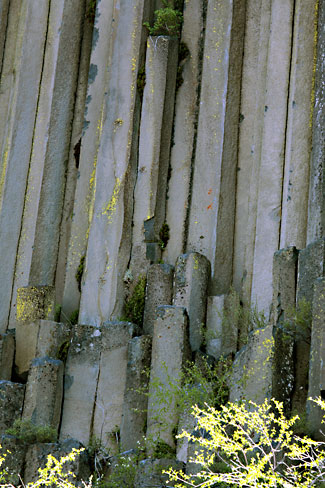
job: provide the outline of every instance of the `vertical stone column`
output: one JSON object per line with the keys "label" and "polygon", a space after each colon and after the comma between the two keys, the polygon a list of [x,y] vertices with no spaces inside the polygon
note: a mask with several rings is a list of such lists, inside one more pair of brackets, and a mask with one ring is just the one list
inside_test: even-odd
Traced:
{"label": "vertical stone column", "polygon": [[31,361],[35,358],[40,324],[40,319],[44,319],[53,320],[55,311],[54,300],[55,291],[53,286],[41,286],[37,287],[27,287],[19,288],[17,292],[17,311],[16,334],[16,349],[15,362],[18,369],[18,374],[22,374],[28,371]]}
{"label": "vertical stone column", "polygon": [[[180,380],[181,372],[184,364],[188,358],[189,350],[188,342],[187,319],[184,307],[166,306],[158,307],[157,318],[155,322],[152,349],[152,356],[149,389],[149,395],[147,425],[147,438],[150,442],[149,450],[149,454],[153,454],[155,445],[158,441],[162,441],[175,448],[173,434],[173,429],[177,426],[178,418],[176,407],[176,400],[171,383],[175,381],[175,386]],[[164,396],[166,402],[162,404],[160,388],[165,388],[166,392]]]}
{"label": "vertical stone column", "polygon": [[280,247],[295,246],[300,249],[304,248],[306,244],[310,161],[312,127],[310,118],[311,108],[311,101],[313,86],[313,78],[315,26],[315,10],[318,0],[299,0],[295,5],[293,41],[291,65],[290,86],[288,102],[288,113],[285,152],[285,162],[284,173]]}
{"label": "vertical stone column", "polygon": [[81,259],[86,253],[90,224],[92,219],[95,188],[95,177],[99,146],[103,128],[103,123],[106,113],[106,102],[113,46],[118,24],[119,14],[117,7],[117,0],[107,2],[99,2],[97,6],[93,35],[92,50],[90,60],[87,91],[79,160],[78,177],[76,185],[66,269],[62,306],[62,310],[65,316],[69,318],[72,312],[79,308],[80,292],[75,276]]}
{"label": "vertical stone column", "polygon": [[[146,84],[144,88],[140,130],[139,157],[137,179],[134,194],[134,205],[131,267],[132,273],[136,276],[146,271],[150,261],[157,261],[159,257],[158,250],[159,231],[165,219],[165,200],[167,188],[167,179],[169,160],[169,153],[173,114],[178,51],[178,40],[162,36],[155,37],[149,36],[147,43],[146,66]],[[153,220],[153,232],[149,239],[149,249],[147,249],[146,222]],[[155,242],[157,248],[150,254],[150,248]]]}
{"label": "vertical stone column", "polygon": [[[299,253],[298,272],[297,299],[296,298],[297,307],[300,308],[300,304],[304,301],[311,307],[313,302],[315,279],[325,276],[325,239],[319,239],[309,245]],[[308,376],[310,353],[310,333],[309,324],[305,323],[297,327],[295,341],[295,381],[293,393],[292,408],[300,413],[304,412],[307,398],[308,386]]]}
{"label": "vertical stone column", "polygon": [[314,89],[312,95],[312,103],[313,107],[312,118],[312,145],[311,164],[310,183],[308,213],[307,236],[307,242],[308,244],[317,239],[321,238],[325,233],[324,191],[325,132],[325,67],[325,0],[319,0],[317,3],[318,11],[316,12],[315,25],[316,30],[315,37],[314,66]]}
{"label": "vertical stone column", "polygon": [[22,286],[41,283],[54,284],[63,200],[64,195],[66,164],[69,148],[79,61],[82,22],[84,13],[84,1],[74,0],[70,2],[59,0],[51,4],[48,21],[49,29],[47,38],[34,133],[21,233],[19,244],[13,293],[10,322],[14,322],[15,314],[17,289]]}
{"label": "vertical stone column", "polygon": [[101,352],[100,357],[98,382],[94,408],[93,431],[93,435],[101,441],[111,452],[116,454],[118,451],[118,437],[121,425],[124,395],[126,384],[126,379],[128,348],[128,344],[132,337],[134,330],[133,324],[126,322],[107,322],[101,329]]}
{"label": "vertical stone column", "polygon": [[[324,332],[325,310],[325,277],[316,279],[314,287],[313,308],[313,314],[311,336],[310,359],[309,367],[308,394],[307,398],[316,398],[320,396],[324,399],[325,387],[325,372],[324,368],[325,348],[325,336]],[[324,415],[323,410],[315,404],[307,400],[306,410],[308,426],[315,439],[322,440],[323,436],[320,431],[323,427],[322,423]]]}
{"label": "vertical stone column", "polygon": [[193,153],[195,142],[195,126],[197,122],[199,78],[200,71],[203,37],[203,0],[184,2],[184,19],[182,29],[181,43],[180,50],[188,49],[188,53],[182,53],[185,58],[181,60],[180,68],[183,81],[181,85],[177,88],[176,97],[174,129],[174,144],[171,149],[171,157],[170,161],[171,173],[168,185],[168,197],[166,211],[166,221],[169,227],[170,235],[166,248],[163,252],[163,258],[174,265],[178,256],[185,251],[184,247],[186,238],[186,221],[189,202],[189,193]]}
{"label": "vertical stone column", "polygon": [[212,275],[212,287],[210,291],[213,295],[227,292],[231,283],[235,196],[234,190],[236,182],[237,150],[239,107],[242,56],[245,18],[245,1],[233,0],[221,1],[209,0],[208,5],[201,89],[200,108],[193,179],[192,196],[189,223],[187,251],[195,251],[203,254],[211,261]]}
{"label": "vertical stone column", "polygon": [[89,443],[98,380],[101,345],[101,331],[93,326],[79,325],[75,329],[73,340],[69,350],[65,371],[64,392],[64,397],[60,435],[60,439],[74,438],[87,445]]}
{"label": "vertical stone column", "polygon": [[238,163],[236,194],[236,207],[235,226],[233,283],[236,290],[240,291],[241,298],[245,306],[250,304],[253,269],[255,234],[259,174],[261,159],[261,146],[263,130],[263,123],[265,104],[265,91],[272,2],[268,0],[247,0],[244,54],[243,61],[243,69],[241,95],[241,110],[239,132]]}
{"label": "vertical stone column", "polygon": [[156,310],[157,306],[166,305],[171,305],[173,292],[173,273],[174,269],[173,266],[166,264],[154,264],[149,269],[147,275],[147,281],[143,326],[144,333],[152,336],[153,334],[154,323],[156,316]]}
{"label": "vertical stone column", "polygon": [[23,420],[30,420],[34,425],[50,426],[58,431],[60,421],[63,391],[63,377],[64,367],[63,362],[58,360],[47,357],[34,359],[29,372],[24,402],[24,407],[22,416]]}
{"label": "vertical stone column", "polygon": [[21,228],[21,220],[23,212],[27,177],[32,146],[35,119],[39,93],[39,86],[42,74],[44,50],[48,24],[49,1],[45,0],[40,3],[24,1],[20,3],[20,14],[18,26],[16,21],[15,29],[18,34],[15,49],[14,65],[15,75],[14,79],[10,76],[12,83],[11,88],[5,88],[6,94],[10,103],[5,110],[4,117],[0,117],[4,121],[0,128],[0,227],[0,251],[2,263],[2,270],[0,284],[0,300],[1,304],[0,319],[0,331],[6,331],[8,320],[17,249]]}
{"label": "vertical stone column", "polygon": [[261,153],[261,162],[258,180],[257,212],[251,301],[268,316],[272,297],[272,273],[273,253],[278,250],[281,213],[282,187],[285,141],[285,133],[287,117],[287,107],[291,53],[293,10],[294,0],[273,0],[268,51],[263,130]]}
{"label": "vertical stone column", "polygon": [[63,208],[62,211],[62,220],[60,229],[59,248],[55,279],[56,295],[58,303],[63,304],[63,297],[66,273],[67,258],[70,240],[73,214],[74,210],[76,185],[80,177],[80,159],[82,135],[84,130],[85,108],[87,97],[88,79],[94,29],[94,24],[89,14],[93,4],[93,0],[86,0],[86,15],[83,22],[82,39],[79,60],[79,68],[77,86],[72,125],[66,179]]}
{"label": "vertical stone column", "polygon": [[9,4],[9,0],[5,0],[1,2],[0,7],[0,73],[1,75],[2,64],[4,53],[4,48],[6,36],[8,20]]}
{"label": "vertical stone column", "polygon": [[189,330],[190,344],[193,351],[199,350],[203,341],[203,330],[205,326],[206,315],[207,289],[210,276],[210,264],[206,257],[197,253],[190,253],[179,256],[176,264],[175,273],[173,306],[185,307],[189,318]]}
{"label": "vertical stone column", "polygon": [[292,394],[294,383],[294,332],[291,325],[287,323],[288,315],[292,314],[294,310],[296,302],[296,282],[298,259],[298,252],[294,246],[290,248],[279,250],[274,254],[273,269],[273,296],[271,322],[273,327],[274,347],[274,352],[272,378],[272,396],[279,401],[283,402],[286,413],[290,411]]}
{"label": "vertical stone column", "polygon": [[129,187],[129,178],[134,170],[132,157],[135,142],[133,138],[137,75],[144,16],[145,0],[136,0],[130,9],[129,0],[122,0],[119,4],[119,9],[110,68],[110,75],[106,102],[107,110],[96,167],[94,184],[96,188],[92,219],[89,234],[84,280],[81,298],[79,320],[83,323],[98,325],[111,317],[113,313],[120,314],[124,302],[123,279],[130,256],[132,213],[131,215],[132,203],[127,197],[133,193]]}
{"label": "vertical stone column", "polygon": [[129,343],[128,348],[128,358],[126,376],[126,383],[124,395],[122,418],[120,433],[120,448],[121,452],[131,449],[138,449],[138,442],[142,442],[145,434],[145,429],[147,414],[147,408],[148,398],[146,394],[148,389],[148,380],[147,371],[150,367],[151,355],[151,336],[134,337]]}
{"label": "vertical stone column", "polygon": [[237,351],[237,347],[239,332],[239,318],[237,312],[240,306],[238,297],[232,296],[221,295],[217,296],[208,297],[207,302],[206,336],[207,353],[217,359],[231,355],[234,355]]}

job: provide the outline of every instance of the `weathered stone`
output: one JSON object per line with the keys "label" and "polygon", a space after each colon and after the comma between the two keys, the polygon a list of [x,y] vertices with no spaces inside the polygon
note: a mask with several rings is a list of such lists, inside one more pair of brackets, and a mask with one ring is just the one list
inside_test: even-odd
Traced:
{"label": "weathered stone", "polygon": [[65,370],[64,393],[64,397],[60,435],[61,440],[72,437],[77,439],[87,445],[91,434],[91,427],[99,373],[99,366],[101,346],[101,332],[97,327],[82,325],[75,326],[74,336],[69,351]]}
{"label": "weathered stone", "polygon": [[[178,430],[177,434],[180,435],[184,431],[185,431],[191,434],[193,433],[196,423],[195,417],[187,409],[181,413],[178,425]],[[183,437],[177,440],[177,444],[176,455],[177,460],[185,463],[189,463],[190,453],[190,442],[187,437]]]}
{"label": "weathered stone", "polygon": [[14,358],[15,348],[15,337],[13,331],[11,331],[6,334],[0,335],[0,380],[11,380],[12,370]]}
{"label": "weathered stone", "polygon": [[[80,177],[80,161],[83,131],[85,120],[85,108],[89,99],[87,98],[88,78],[94,26],[88,16],[83,23],[81,51],[80,49],[78,79],[77,84],[72,125],[66,181],[63,207],[62,212],[62,220],[60,230],[59,248],[58,255],[55,279],[56,296],[58,303],[63,304],[63,298],[66,275],[67,259],[71,236],[72,220],[74,213],[75,195],[77,182]],[[71,313],[79,308],[79,295],[78,284],[76,281],[78,296],[78,301],[76,306],[70,311],[64,310],[62,316],[70,317]],[[91,7],[91,0],[86,0],[86,15]],[[101,69],[103,70],[105,64],[101,62]]]}
{"label": "weathered stone", "polygon": [[165,459],[145,459],[139,463],[134,486],[136,488],[152,488],[153,486],[156,488],[165,488],[163,487],[168,486],[172,487],[176,485],[172,482],[168,482],[169,479],[168,474],[163,474],[163,471],[168,469],[172,467],[173,469],[178,470],[183,469],[183,463],[179,461],[172,459]]}
{"label": "weathered stone", "polygon": [[48,21],[48,31],[36,118],[22,223],[15,274],[10,322],[15,322],[16,295],[17,289],[28,284],[48,283],[54,284],[63,203],[67,161],[71,134],[71,127],[79,63],[81,32],[85,0],[58,0],[51,4]]}
{"label": "weathered stone", "polygon": [[112,36],[113,41],[111,62],[109,66],[109,79],[105,104],[107,108],[94,176],[92,183],[96,189],[93,206],[83,281],[79,319],[81,323],[97,325],[120,315],[124,304],[124,285],[123,280],[130,258],[134,179],[136,172],[137,131],[133,124],[136,116],[136,92],[138,67],[141,60],[140,56],[145,8],[146,0],[135,0],[129,9],[129,0],[123,0],[117,3],[116,26]]}
{"label": "weathered stone", "polygon": [[[68,454],[74,449],[78,449],[83,448],[83,445],[78,441],[74,439],[67,439],[66,441],[55,443],[36,444],[29,446],[26,454],[24,480],[24,484],[35,482],[39,477],[38,468],[44,468],[46,464],[48,455],[51,455],[58,460]],[[64,464],[63,471],[64,473],[71,472],[75,475],[75,479],[71,477],[69,481],[73,483],[79,482],[77,486],[85,486],[80,482],[84,481],[87,482],[90,475],[89,461],[86,453],[82,452],[77,457],[75,461],[70,461]]]}
{"label": "weathered stone", "polygon": [[207,7],[206,28],[205,34],[199,116],[193,178],[192,193],[187,247],[187,251],[195,251],[203,254],[210,260],[212,272],[211,294],[214,295],[228,292],[232,279],[232,260],[235,200],[235,189],[237,161],[238,120],[239,116],[241,71],[245,20],[245,2],[241,0],[229,0],[216,3],[215,0],[210,0]]}
{"label": "weathered stone", "polygon": [[36,425],[50,426],[58,431],[60,422],[63,391],[63,378],[64,366],[62,361],[53,359],[48,357],[41,357],[33,360],[29,371],[24,402],[24,407],[22,416],[23,420],[29,420]]}
{"label": "weathered stone", "polygon": [[[9,4],[9,0],[5,0],[1,2],[0,7],[0,68],[3,68],[2,67],[2,62],[4,53],[4,49],[6,34],[8,18]],[[1,73],[1,69],[0,70]]]}
{"label": "weathered stone", "polygon": [[13,383],[9,381],[1,380],[0,383],[0,432],[1,434],[5,433],[8,428],[12,426],[15,420],[20,418],[22,413],[25,389],[25,385],[18,383]]}
{"label": "weathered stone", "polygon": [[[319,239],[309,245],[299,253],[298,266],[297,303],[298,309],[311,307],[313,302],[314,286],[315,280],[325,275],[325,239]],[[308,374],[310,354],[310,324],[301,325],[296,329],[295,344],[295,381],[292,402],[292,408],[300,413],[304,412],[307,398],[308,386]]]}
{"label": "weathered stone", "polygon": [[26,286],[18,289],[17,296],[17,314],[16,318],[18,323],[27,323],[32,322],[38,319],[44,319],[53,320],[55,312],[55,291],[53,286]]}
{"label": "weathered stone", "polygon": [[126,377],[126,384],[123,403],[122,419],[120,433],[120,442],[121,450],[134,449],[138,448],[138,442],[142,441],[145,434],[145,429],[147,414],[147,407],[148,399],[147,395],[148,385],[148,378],[147,371],[149,370],[151,357],[151,336],[142,336],[136,337],[129,341],[128,350],[128,359]]}
{"label": "weathered stone", "polygon": [[0,300],[1,304],[0,317],[0,331],[4,332],[7,328],[18,244],[21,233],[21,221],[25,200],[25,195],[30,158],[32,147],[37,104],[39,99],[39,86],[42,74],[44,49],[48,26],[49,0],[45,0],[41,2],[19,2],[19,17],[15,19],[16,23],[15,28],[17,34],[14,63],[11,67],[11,87],[6,90],[7,105],[0,129],[0,165],[1,169],[0,192],[0,251],[2,267],[0,283]]}
{"label": "weathered stone", "polygon": [[[208,297],[207,302],[207,326],[206,331],[207,353],[217,359],[221,356],[226,356],[234,354],[237,352],[238,333],[239,323],[238,310],[240,306],[238,297],[234,295],[227,296],[225,295]],[[235,298],[236,303],[233,302]]]}
{"label": "weathered stone", "polygon": [[31,361],[35,359],[40,326],[40,319],[44,319],[53,320],[55,308],[54,303],[54,287],[48,286],[41,286],[37,287],[29,287],[19,288],[17,294],[17,312],[16,335],[16,350],[15,363],[18,370],[18,374],[22,375],[28,371]]}
{"label": "weathered stone", "polygon": [[294,246],[289,248],[277,251],[274,255],[273,268],[273,297],[271,318],[271,322],[273,326],[274,348],[272,383],[272,396],[277,400],[283,402],[286,413],[290,411],[292,392],[294,384],[294,331],[287,321],[294,310],[296,302],[296,282],[298,258],[298,252]]}
{"label": "weathered stone", "polygon": [[183,83],[177,88],[176,96],[174,130],[174,144],[171,149],[171,156],[170,160],[171,174],[168,184],[168,197],[166,211],[166,221],[169,227],[170,235],[167,246],[163,251],[163,257],[168,262],[175,264],[177,257],[183,252],[186,238],[186,220],[188,207],[192,157],[198,108],[198,93],[200,65],[201,45],[203,30],[203,0],[184,2],[184,19],[182,27],[181,43],[185,44],[189,52],[181,62],[182,75]]}
{"label": "weathered stone", "polygon": [[95,185],[95,177],[98,151],[103,128],[103,123],[106,112],[106,96],[111,63],[113,42],[117,26],[117,22],[113,20],[118,18],[117,0],[107,3],[99,2],[97,6],[97,14],[95,20],[93,42],[90,63],[89,78],[85,108],[85,117],[80,149],[78,176],[75,193],[71,227],[71,231],[67,261],[62,307],[63,313],[69,318],[72,313],[79,308],[80,292],[75,276],[81,259],[86,253],[89,229],[93,213],[93,209]]}
{"label": "weathered stone", "polygon": [[205,325],[206,315],[207,289],[210,276],[210,264],[206,257],[198,253],[189,253],[180,256],[176,262],[173,305],[178,306],[185,307],[189,317],[189,330],[191,347],[193,351],[199,350],[203,341],[203,329]]}
{"label": "weathered stone", "polygon": [[314,90],[311,101],[313,105],[312,132],[312,147],[310,173],[310,184],[308,214],[307,242],[308,244],[324,236],[325,232],[324,185],[325,136],[325,31],[325,4],[324,0],[316,1],[315,18],[315,49],[314,54],[315,58],[315,83]]}
{"label": "weathered stone", "polygon": [[237,353],[235,360],[233,364],[231,376],[229,382],[230,393],[229,400],[232,402],[237,402],[245,399],[253,401],[258,404],[262,404],[266,398],[271,398],[272,376],[272,358],[274,342],[272,335],[272,325],[270,324],[263,329],[258,329],[252,332],[248,339],[248,344]]}
{"label": "weathered stone", "polygon": [[[147,438],[152,442],[148,449],[151,454],[154,452],[154,447],[159,441],[163,441],[173,448],[175,447],[173,433],[173,429],[177,426],[178,418],[178,414],[176,406],[176,400],[171,383],[176,383],[180,381],[182,368],[189,356],[188,331],[187,318],[185,308],[172,306],[162,306],[157,308],[157,317],[154,326],[154,331],[152,347],[152,356],[149,389],[148,413],[147,422]],[[165,400],[162,404],[160,388],[167,390],[164,396]]]}
{"label": "weathered stone", "polygon": [[146,65],[146,84],[144,88],[140,132],[138,174],[134,194],[135,201],[134,206],[131,271],[136,276],[147,271],[148,263],[147,248],[145,230],[145,222],[151,220],[154,225],[154,232],[153,241],[157,243],[159,239],[159,231],[165,219],[165,203],[167,187],[167,180],[171,132],[174,106],[174,99],[178,53],[178,41],[164,36],[153,37],[149,36],[147,44]]}
{"label": "weathered stone", "polygon": [[134,331],[134,325],[128,322],[106,322],[100,330],[101,351],[99,367],[99,373],[95,405],[94,410],[93,431],[93,435],[97,438],[113,453],[117,453],[118,449],[117,434],[121,426],[124,394],[126,383],[126,376],[128,352],[128,343],[132,338]]}
{"label": "weathered stone", "polygon": [[[288,95],[291,49],[293,14],[294,0],[274,0],[272,6],[267,65],[266,84],[265,88],[263,132],[261,146],[260,166],[258,176],[258,188],[255,241],[251,298],[252,303],[257,305],[259,311],[264,311],[268,319],[269,311],[272,300],[272,274],[273,254],[278,250],[281,214],[282,188],[285,142],[285,133],[287,118]],[[278,62],[281,55],[281,63]]]}
{"label": "weathered stone", "polygon": [[16,437],[9,435],[1,435],[0,438],[1,451],[1,455],[6,453],[6,458],[1,468],[6,467],[10,476],[11,482],[14,486],[19,486],[24,473],[25,458],[27,447],[26,445],[18,441]]}
{"label": "weathered stone", "polygon": [[[313,304],[313,316],[311,334],[310,363],[309,365],[308,398],[316,398],[320,396],[324,399],[325,389],[325,372],[324,368],[325,346],[324,321],[325,320],[325,277],[315,280]],[[314,403],[307,401],[306,409],[307,413],[307,425],[314,438],[321,440],[324,438],[320,431],[324,428],[322,424],[324,413],[322,409]]]}
{"label": "weathered stone", "polygon": [[295,3],[293,40],[290,79],[290,83],[285,151],[285,159],[283,189],[283,197],[281,213],[281,230],[280,247],[295,246],[300,249],[306,246],[309,182],[312,125],[310,109],[314,80],[315,21],[315,8],[318,0],[300,0]]}
{"label": "weathered stone", "polygon": [[241,292],[241,298],[245,306],[250,305],[255,239],[255,232],[257,205],[259,174],[261,159],[261,147],[263,131],[263,125],[265,102],[265,91],[271,15],[272,3],[267,0],[247,0],[242,82],[241,89],[241,110],[239,129],[238,167],[236,187],[236,207],[233,269],[233,284],[236,290]]}
{"label": "weathered stone", "polygon": [[35,357],[42,357],[46,356],[54,358],[61,359],[62,354],[64,353],[63,349],[67,349],[70,343],[72,334],[72,327],[68,325],[61,323],[51,321],[47,320],[39,320],[39,327],[37,341]]}
{"label": "weathered stone", "polygon": [[171,305],[172,301],[173,283],[173,273],[174,269],[173,266],[166,264],[155,264],[150,267],[147,274],[147,282],[143,326],[144,333],[153,336],[154,321],[156,317],[156,307],[162,305]]}

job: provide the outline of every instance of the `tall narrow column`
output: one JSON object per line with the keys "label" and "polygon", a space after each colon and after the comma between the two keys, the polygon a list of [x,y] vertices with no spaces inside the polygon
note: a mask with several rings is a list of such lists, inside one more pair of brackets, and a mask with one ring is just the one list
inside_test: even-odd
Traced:
{"label": "tall narrow column", "polygon": [[307,244],[324,236],[325,232],[325,218],[324,191],[325,181],[324,172],[325,150],[325,0],[319,0],[316,4],[318,8],[318,19],[315,17],[315,26],[317,30],[315,37],[314,68],[315,83],[312,98],[313,111],[312,116],[312,148],[311,163],[310,186],[308,213]]}
{"label": "tall narrow column", "polygon": [[306,243],[309,181],[312,127],[310,118],[311,108],[311,101],[313,86],[314,46],[315,32],[315,10],[318,0],[300,0],[295,2],[295,9],[293,43],[291,65],[290,88],[288,103],[288,115],[286,137],[285,166],[284,171],[280,248],[294,246],[300,249],[304,248]]}
{"label": "tall narrow column", "polygon": [[132,190],[129,186],[130,179],[135,171],[133,155],[134,146],[137,142],[134,138],[134,121],[136,98],[136,87],[144,14],[145,0],[136,0],[130,9],[130,1],[122,0],[120,3],[110,68],[110,76],[106,103],[107,109],[97,161],[94,184],[96,188],[92,219],[90,227],[79,318],[81,322],[97,325],[112,317],[116,305],[116,315],[120,315],[124,300],[123,291],[123,278],[130,258],[132,211]]}
{"label": "tall narrow column", "polygon": [[7,92],[10,104],[4,118],[0,117],[5,123],[0,132],[0,157],[0,251],[2,267],[0,282],[0,300],[1,304],[0,317],[0,330],[4,331],[7,326],[15,266],[16,257],[25,197],[26,184],[33,138],[35,119],[43,64],[44,50],[48,24],[49,1],[45,0],[41,2],[21,2],[19,23],[15,27],[18,32],[14,62],[15,74],[11,88]]}
{"label": "tall narrow column", "polygon": [[251,300],[255,304],[268,315],[272,297],[272,273],[273,253],[278,250],[280,227],[285,140],[285,134],[287,118],[287,102],[288,98],[293,12],[294,0],[272,0],[271,30],[268,53],[263,130],[261,154],[261,162],[258,181],[257,212]]}
{"label": "tall narrow column", "polygon": [[234,190],[236,182],[237,150],[239,107],[243,41],[245,18],[245,1],[232,0],[222,1],[210,0],[208,4],[206,30],[203,60],[203,66],[196,152],[194,167],[191,207],[190,211],[187,252],[194,251],[204,254],[211,261],[212,275],[212,295],[227,292],[231,283],[235,198]]}

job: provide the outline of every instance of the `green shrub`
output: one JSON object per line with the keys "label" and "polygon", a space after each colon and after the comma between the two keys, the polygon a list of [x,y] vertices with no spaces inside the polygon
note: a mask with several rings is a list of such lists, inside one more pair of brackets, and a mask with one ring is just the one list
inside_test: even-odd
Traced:
{"label": "green shrub", "polygon": [[85,260],[85,256],[83,256],[80,258],[80,262],[77,269],[75,276],[78,285],[78,289],[80,293],[81,291],[81,283],[84,270]]}
{"label": "green shrub", "polygon": [[57,439],[57,430],[49,426],[39,426],[34,424],[29,420],[16,419],[12,427],[6,430],[7,434],[15,436],[19,441],[25,444],[43,443],[50,442],[55,442]]}
{"label": "green shrub", "polygon": [[151,36],[157,36],[162,35],[174,37],[180,37],[181,27],[183,21],[183,17],[182,13],[178,10],[170,7],[168,2],[164,1],[165,8],[160,9],[155,11],[155,17],[153,27],[147,22],[143,25],[148,29]]}

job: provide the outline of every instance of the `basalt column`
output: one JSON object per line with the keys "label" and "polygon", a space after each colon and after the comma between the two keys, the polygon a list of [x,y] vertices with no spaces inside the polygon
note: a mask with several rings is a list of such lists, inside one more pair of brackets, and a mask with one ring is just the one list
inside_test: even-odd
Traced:
{"label": "basalt column", "polygon": [[[0,330],[4,331],[7,326],[17,250],[24,204],[27,176],[32,145],[35,119],[39,94],[39,86],[41,78],[45,43],[48,25],[49,1],[45,0],[41,2],[34,2],[22,1],[19,5],[12,3],[13,12],[9,11],[9,17],[15,12],[14,26],[9,22],[8,28],[14,28],[12,42],[7,45],[3,63],[4,91],[0,99],[1,108],[0,139],[0,244],[1,265],[0,294],[1,307],[0,312]],[[7,57],[12,71],[7,73]]]}
{"label": "basalt column", "polygon": [[316,17],[315,22],[317,30],[315,37],[314,68],[315,85],[312,95],[313,110],[312,119],[312,146],[311,165],[310,186],[307,239],[308,244],[325,235],[324,186],[325,137],[325,0],[320,0],[316,4],[318,8],[318,23]]}
{"label": "basalt column", "polygon": [[147,0],[137,0],[130,5],[129,1],[124,0],[119,3],[119,15],[116,20],[117,26],[113,42],[106,106],[106,118],[103,124],[102,134],[93,183],[95,190],[92,219],[90,227],[80,307],[79,320],[83,323],[97,325],[111,318],[116,305],[116,315],[120,315],[123,302],[123,279],[130,256],[132,212],[132,181],[135,177],[137,140],[134,136],[134,117],[136,113],[136,86],[143,30],[144,12]]}
{"label": "basalt column", "polygon": [[211,261],[212,275],[212,295],[227,292],[231,283],[232,273],[232,260],[236,174],[239,104],[245,12],[245,1],[232,0],[222,1],[210,0],[208,4],[206,30],[204,47],[200,107],[194,168],[187,248],[187,252],[195,251],[203,254]]}
{"label": "basalt column", "polygon": [[80,44],[82,33],[82,22],[84,14],[84,1],[74,0],[59,0],[51,3],[48,22],[49,23],[35,125],[22,224],[15,274],[14,291],[11,309],[10,323],[15,322],[17,289],[28,284],[54,284],[56,267],[62,208],[64,195],[66,163],[68,158],[74,103],[74,95],[77,84]]}

